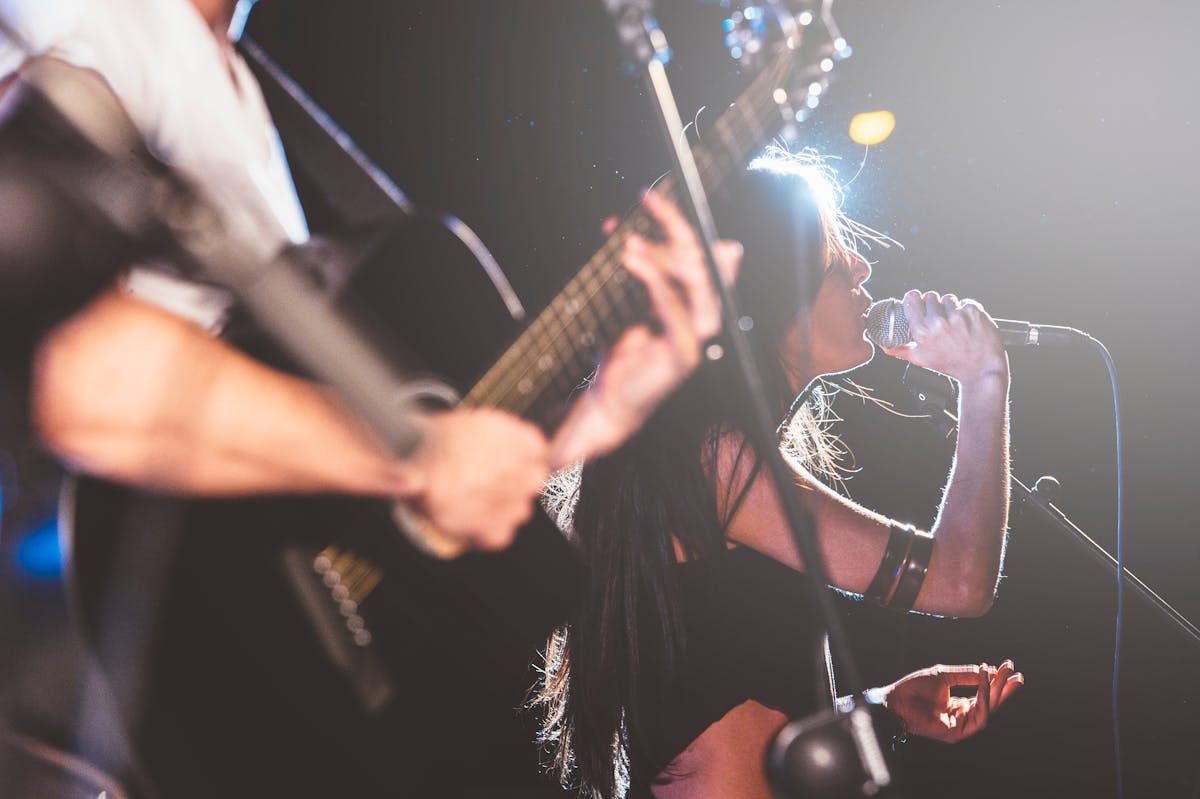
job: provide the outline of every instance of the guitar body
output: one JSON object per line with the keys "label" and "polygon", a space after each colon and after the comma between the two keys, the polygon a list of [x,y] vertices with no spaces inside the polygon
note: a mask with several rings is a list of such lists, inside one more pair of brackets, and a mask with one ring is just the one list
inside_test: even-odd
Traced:
{"label": "guitar body", "polygon": [[[524,310],[508,282],[483,245],[465,225],[453,217],[414,215],[401,218],[384,231],[371,233],[358,248],[366,254],[350,275],[326,277],[347,317],[357,321],[371,341],[404,374],[434,374],[462,394],[467,391],[522,329]],[[329,262],[321,257],[320,267]]]}
{"label": "guitar body", "polygon": [[[529,667],[549,632],[568,616],[581,580],[581,565],[553,523],[540,510],[508,551],[439,562],[418,552],[395,527],[389,502],[328,496],[195,501],[156,496],[91,479],[80,479],[74,489],[71,566],[75,600],[86,635],[114,691],[140,760],[157,792],[167,796],[331,795],[458,795],[470,785],[517,783],[537,773],[531,736],[516,712],[535,676]],[[493,282],[457,233],[436,222],[409,219],[375,246],[375,255],[349,278],[324,276],[345,306],[367,321],[371,337],[409,373],[436,372],[461,391],[519,329]]]}

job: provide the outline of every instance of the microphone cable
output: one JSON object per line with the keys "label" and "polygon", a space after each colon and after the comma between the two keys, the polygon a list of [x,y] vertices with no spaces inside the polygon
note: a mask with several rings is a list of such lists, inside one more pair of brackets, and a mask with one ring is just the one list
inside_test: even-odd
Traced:
{"label": "microphone cable", "polygon": [[1116,799],[1123,799],[1123,777],[1119,703],[1120,667],[1124,613],[1124,538],[1123,534],[1124,498],[1121,409],[1118,384],[1113,360],[1104,343],[1088,335],[1088,340],[1095,346],[1103,358],[1109,375],[1113,395],[1116,456],[1116,487],[1117,491],[1116,526],[1116,559],[1117,605],[1114,628],[1114,639],[1111,701],[1113,722],[1113,735]]}

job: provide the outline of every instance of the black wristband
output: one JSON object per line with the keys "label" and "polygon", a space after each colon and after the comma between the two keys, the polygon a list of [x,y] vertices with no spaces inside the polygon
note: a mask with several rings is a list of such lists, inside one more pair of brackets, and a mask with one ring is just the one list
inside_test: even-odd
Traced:
{"label": "black wristband", "polygon": [[916,531],[912,525],[901,525],[893,522],[886,549],[876,572],[863,597],[881,606],[886,606],[890,596],[896,585],[912,543],[912,538]]}
{"label": "black wristband", "polygon": [[889,607],[907,611],[912,609],[925,579],[935,540],[931,534],[918,531],[914,534],[907,558],[902,569],[896,589],[888,603]]}

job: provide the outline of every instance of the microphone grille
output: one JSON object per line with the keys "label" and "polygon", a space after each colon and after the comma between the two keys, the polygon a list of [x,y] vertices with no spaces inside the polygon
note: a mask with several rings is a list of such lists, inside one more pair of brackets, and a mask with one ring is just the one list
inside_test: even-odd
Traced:
{"label": "microphone grille", "polygon": [[911,335],[907,319],[901,302],[893,297],[875,302],[868,310],[866,326],[866,334],[871,341],[884,348],[893,348],[901,346],[911,341]]}

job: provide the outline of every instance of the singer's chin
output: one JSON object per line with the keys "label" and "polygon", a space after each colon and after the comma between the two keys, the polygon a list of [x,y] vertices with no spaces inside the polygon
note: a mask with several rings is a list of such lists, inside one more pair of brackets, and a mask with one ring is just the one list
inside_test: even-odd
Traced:
{"label": "singer's chin", "polygon": [[865,329],[860,340],[862,342],[859,354],[860,360],[851,369],[861,366],[873,359],[877,351],[882,351],[869,337]]}

